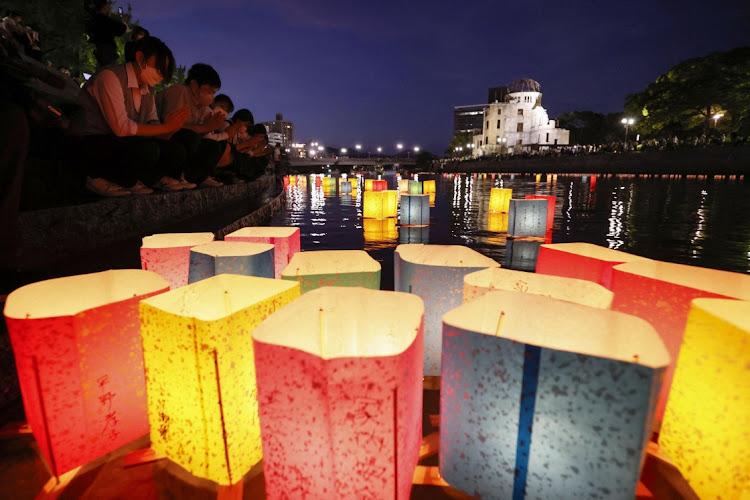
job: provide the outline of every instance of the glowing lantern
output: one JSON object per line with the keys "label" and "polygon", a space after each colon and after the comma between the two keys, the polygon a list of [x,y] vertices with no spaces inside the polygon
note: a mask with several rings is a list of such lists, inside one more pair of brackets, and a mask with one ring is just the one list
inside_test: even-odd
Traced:
{"label": "glowing lantern", "polygon": [[401,200],[401,208],[399,220],[401,225],[428,225],[430,221],[430,216],[429,195],[411,195],[403,194]]}
{"label": "glowing lantern", "polygon": [[547,204],[547,214],[546,229],[552,229],[554,226],[554,222],[556,202],[556,196],[542,195],[526,195],[525,198],[528,199],[546,199],[548,203]]}
{"label": "glowing lantern", "polygon": [[750,389],[750,302],[718,299],[695,299],[692,303],[659,438],[660,447],[667,453],[700,498],[750,498]]}
{"label": "glowing lantern", "polygon": [[436,191],[436,181],[434,180],[427,180],[423,181],[423,192],[424,194],[435,193]]}
{"label": "glowing lantern", "polygon": [[387,218],[385,219],[363,219],[362,223],[365,241],[382,241],[396,239],[398,236],[398,232],[396,228],[396,218]]}
{"label": "glowing lantern", "polygon": [[234,241],[216,241],[191,248],[189,278],[189,284],[220,274],[236,274],[241,275],[274,278],[274,245],[262,243],[250,243]]}
{"label": "glowing lantern", "polygon": [[519,239],[508,239],[506,243],[506,247],[504,267],[515,270],[524,271],[533,271],[537,266],[537,262],[540,249],[542,243],[538,241]]}
{"label": "glowing lantern", "polygon": [[409,183],[412,182],[408,179],[401,179],[399,182],[399,191],[404,192],[408,192],[409,190]]}
{"label": "glowing lantern", "polygon": [[489,210],[492,212],[501,212],[506,213],[509,211],[510,201],[512,197],[512,189],[496,188],[491,188]]}
{"label": "glowing lantern", "polygon": [[206,279],[141,302],[140,309],[144,359],[147,372],[148,413],[151,430],[151,448],[195,475],[225,485],[237,483],[262,457],[256,395],[255,369],[251,331],[264,319],[276,310],[299,297],[300,291],[298,284],[273,279],[224,274]]}
{"label": "glowing lantern", "polygon": [[296,185],[297,181],[297,177],[295,176],[289,176],[289,181],[291,185]]}
{"label": "glowing lantern", "polygon": [[616,265],[626,262],[645,260],[645,258],[587,243],[558,243],[542,245],[539,250],[539,256],[536,266],[536,273],[583,279],[600,284],[611,290],[612,268]]}
{"label": "glowing lantern", "polygon": [[646,321],[617,312],[592,308],[537,295],[495,290],[444,315],[440,418],[440,475],[451,485],[485,498],[577,498],[603,496],[607,498],[635,498],[635,493],[651,430],[656,398],[669,357],[657,333]]}
{"label": "glowing lantern", "polygon": [[382,191],[387,190],[387,181],[383,180],[374,180],[373,183],[372,190],[375,191]]}
{"label": "glowing lantern", "polygon": [[600,309],[609,309],[613,299],[613,293],[600,285],[584,280],[537,274],[500,268],[490,268],[469,274],[464,277],[463,301],[466,303],[494,290],[503,290],[534,294],[571,302]]}
{"label": "glowing lantern", "polygon": [[27,421],[31,426],[36,440],[54,475],[59,476],[118,448],[148,432],[143,359],[138,322],[138,302],[142,299],[169,290],[169,283],[155,273],[139,270],[114,270],[98,273],[53,279],[27,285],[16,290],[7,297],[4,312],[14,353]]}
{"label": "glowing lantern", "polygon": [[372,191],[373,189],[373,185],[374,179],[365,179],[365,181],[364,186],[366,191]]}
{"label": "glowing lantern", "polygon": [[378,218],[395,217],[398,209],[398,192],[394,190],[387,190],[383,191],[365,191],[363,198],[363,218]]}
{"label": "glowing lantern", "polygon": [[343,194],[351,194],[352,192],[352,183],[347,181],[345,181],[340,183],[340,192]]}
{"label": "glowing lantern", "polygon": [[322,187],[323,182],[321,177],[316,176],[315,179],[315,186],[318,187]]}
{"label": "glowing lantern", "polygon": [[322,188],[325,190],[329,190],[331,187],[333,183],[332,182],[332,178],[327,176],[324,176],[322,180]]}
{"label": "glowing lantern", "polygon": [[274,245],[274,267],[275,271],[274,276],[279,279],[283,270],[287,266],[293,255],[300,251],[300,230],[296,227],[278,227],[257,226],[255,227],[245,227],[231,233],[224,237],[224,241],[240,241],[252,243],[269,243]]}
{"label": "glowing lantern", "polygon": [[433,192],[428,194],[429,198],[430,207],[435,207],[436,193]]}
{"label": "glowing lantern", "polygon": [[545,237],[546,233],[547,207],[547,200],[540,200],[514,199],[510,201],[508,219],[508,235],[514,237]]}
{"label": "glowing lantern", "polygon": [[490,267],[500,267],[498,263],[467,247],[454,245],[440,245],[402,244],[397,246],[394,255],[394,291],[409,292],[421,297],[425,304],[424,364],[425,376],[440,376],[441,343],[442,329],[441,318],[443,314],[463,303],[463,279],[466,274]]}
{"label": "glowing lantern", "polygon": [[[324,288],[310,292],[263,322],[252,334],[256,358],[258,394],[264,457],[263,466],[268,498],[385,498],[408,499],[422,438],[422,318],[425,310],[419,298],[407,294],[373,290]],[[391,312],[372,316],[372,310]]]}
{"label": "glowing lantern", "polygon": [[423,194],[423,186],[422,182],[418,181],[410,181],[409,184],[409,194]]}
{"label": "glowing lantern", "polygon": [[404,244],[408,244],[410,243],[415,244],[420,243],[425,244],[429,243],[429,226],[401,226],[399,230],[399,243]]}
{"label": "glowing lantern", "polygon": [[488,213],[488,230],[495,232],[507,232],[508,228],[508,213],[493,212]]}
{"label": "glowing lantern", "polygon": [[650,322],[659,333],[673,360],[666,374],[657,410],[657,419],[661,419],[663,414],[670,388],[675,365],[679,354],[691,301],[696,298],[716,298],[750,300],[750,275],[729,272],[650,260],[642,260],[618,265],[613,268],[611,289],[615,294],[612,309],[638,316]]}
{"label": "glowing lantern", "polygon": [[313,289],[325,286],[356,287],[361,287],[380,290],[381,265],[363,250],[327,250],[325,251],[316,251],[302,252],[295,254],[287,267],[282,274],[282,279],[300,282],[303,294]]}
{"label": "glowing lantern", "polygon": [[172,289],[189,284],[190,248],[214,241],[214,233],[175,233],[157,234],[143,238],[140,252],[142,269],[158,273],[169,282]]}
{"label": "glowing lantern", "polygon": [[283,177],[283,184],[285,188],[289,186],[290,184],[289,178],[290,177],[287,176]]}
{"label": "glowing lantern", "polygon": [[382,192],[386,194],[384,194],[384,205],[385,203],[384,211],[386,217],[396,217],[398,213],[399,196],[399,192],[396,190],[387,190]]}
{"label": "glowing lantern", "polygon": [[348,177],[347,181],[351,182],[352,187],[352,191],[356,191],[358,187],[358,178],[354,176],[350,177]]}

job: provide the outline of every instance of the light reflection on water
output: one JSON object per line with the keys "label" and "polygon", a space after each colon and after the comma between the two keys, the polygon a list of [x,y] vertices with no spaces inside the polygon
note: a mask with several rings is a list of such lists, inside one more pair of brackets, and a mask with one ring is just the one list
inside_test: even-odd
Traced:
{"label": "light reflection on water", "polygon": [[[723,180],[616,177],[565,175],[541,177],[488,174],[453,174],[430,176],[420,175],[420,180],[435,178],[437,190],[431,211],[429,227],[399,227],[396,219],[379,221],[362,219],[362,188],[342,196],[335,180],[317,185],[314,177],[298,176],[297,182],[286,187],[286,207],[270,224],[300,226],[302,250],[364,249],[383,265],[382,288],[392,289],[393,249],[401,243],[459,244],[468,246],[508,267],[533,271],[535,257],[540,242],[507,239],[507,216],[489,212],[490,189],[494,187],[513,188],[513,198],[522,198],[528,194],[557,196],[552,242],[588,242],[660,260],[746,273],[750,273],[750,183],[733,180]],[[387,174],[388,189],[398,189],[398,178]],[[365,174],[365,178],[378,178],[372,174]]]}

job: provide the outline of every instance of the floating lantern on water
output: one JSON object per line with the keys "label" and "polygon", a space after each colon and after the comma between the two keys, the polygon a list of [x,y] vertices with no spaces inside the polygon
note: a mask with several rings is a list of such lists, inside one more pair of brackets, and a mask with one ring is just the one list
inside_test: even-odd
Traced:
{"label": "floating lantern on water", "polygon": [[736,273],[643,259],[618,265],[613,268],[611,289],[615,294],[612,309],[638,316],[650,322],[659,333],[673,360],[665,376],[656,417],[661,420],[668,397],[675,365],[679,354],[691,301],[697,298],[716,298],[750,300],[750,276]]}
{"label": "floating lantern on water", "polygon": [[538,255],[543,242],[539,241],[520,239],[508,239],[506,243],[506,247],[504,267],[515,270],[533,272],[537,265]]}
{"label": "floating lantern on water", "polygon": [[659,438],[659,445],[666,452],[700,498],[744,498],[750,491],[750,447],[750,369],[750,302],[718,299],[694,299],[692,303]]}
{"label": "floating lantern on water", "polygon": [[352,183],[348,181],[347,181],[340,183],[340,190],[341,194],[351,194],[352,192]]}
{"label": "floating lantern on water", "polygon": [[372,191],[382,191],[387,190],[387,181],[383,180],[375,180],[377,181],[373,181]]}
{"label": "floating lantern on water", "polygon": [[491,188],[489,210],[492,212],[501,212],[506,213],[509,211],[510,201],[512,197],[512,189],[496,188]]}
{"label": "floating lantern on water", "polygon": [[245,227],[231,233],[224,237],[224,241],[240,241],[252,243],[269,243],[274,245],[274,266],[276,278],[281,278],[281,273],[288,264],[294,254],[300,251],[300,231],[298,227],[260,226],[253,227]]}
{"label": "floating lantern on water", "polygon": [[157,234],[143,238],[140,252],[142,269],[155,272],[167,280],[170,284],[172,289],[189,284],[190,248],[214,241],[214,233],[206,232],[204,233],[173,233]]}
{"label": "floating lantern on water", "polygon": [[399,182],[399,191],[402,192],[409,192],[409,183],[412,182],[408,179],[401,179]]}
{"label": "floating lantern on water", "polygon": [[362,219],[364,237],[365,241],[378,241],[395,240],[398,236],[398,231],[396,227],[396,218],[388,218],[384,219]]}
{"label": "floating lantern on water", "polygon": [[552,229],[554,226],[554,222],[556,202],[556,196],[544,195],[526,195],[525,199],[546,199],[548,203],[547,204],[547,212],[546,229]]}
{"label": "floating lantern on water", "polygon": [[441,340],[442,330],[441,318],[443,314],[463,303],[463,278],[467,274],[490,267],[500,267],[498,263],[467,247],[455,245],[438,245],[402,244],[397,246],[394,255],[394,289],[398,291],[409,292],[421,297],[425,304],[425,326],[424,373],[428,376],[440,375]]}
{"label": "floating lantern on water", "polygon": [[657,333],[645,320],[612,311],[596,309],[536,295],[495,290],[444,315],[440,418],[440,474],[447,482],[476,496],[498,498],[574,498],[603,495],[609,498],[634,498],[651,430],[657,394],[669,357]]}
{"label": "floating lantern on water", "polygon": [[140,309],[144,359],[147,372],[148,413],[151,430],[151,448],[195,475],[225,485],[237,483],[262,457],[256,395],[255,369],[251,332],[264,318],[301,295],[298,284],[279,280],[226,274],[206,279],[141,302]]}
{"label": "floating lantern on water", "polygon": [[399,229],[399,243],[402,244],[419,244],[417,243],[425,244],[429,243],[429,226],[401,226]]}
{"label": "floating lantern on water", "polygon": [[583,279],[598,283],[609,289],[611,288],[612,268],[616,265],[626,262],[648,260],[644,258],[624,252],[586,243],[558,243],[541,245],[536,266],[536,273]]}
{"label": "floating lantern on water", "polygon": [[361,250],[327,250],[302,252],[295,254],[287,267],[282,274],[282,279],[299,282],[303,294],[313,289],[325,286],[356,287],[362,287],[380,290],[381,265],[366,252]]}
{"label": "floating lantern on water", "polygon": [[508,235],[512,237],[545,237],[546,233],[547,209],[547,200],[541,199],[524,199],[522,200],[514,199],[510,200],[508,218]]}
{"label": "floating lantern on water", "polygon": [[488,215],[488,230],[495,232],[507,232],[508,228],[508,213],[490,212]]}
{"label": "floating lantern on water", "polygon": [[13,349],[26,416],[40,449],[52,472],[57,477],[116,449],[148,432],[143,358],[138,320],[138,304],[140,300],[169,290],[169,283],[155,273],[141,270],[112,270],[104,272],[53,279],[27,285],[14,291],[7,297],[4,312]]}
{"label": "floating lantern on water", "polygon": [[602,286],[590,281],[524,272],[501,268],[490,268],[468,274],[464,278],[463,299],[464,303],[471,301],[491,291],[498,290],[514,291],[539,295],[601,309],[609,309],[613,299],[613,293]]}
{"label": "floating lantern on water", "polygon": [[399,220],[401,225],[428,225],[430,221],[430,216],[429,195],[412,195],[404,194],[401,198],[401,208]]}
{"label": "floating lantern on water", "polygon": [[396,217],[398,209],[398,192],[394,190],[387,190],[383,191],[365,191],[363,198],[363,218],[381,218]]}
{"label": "floating lantern on water", "polygon": [[373,187],[374,179],[365,179],[364,188],[365,186],[365,191],[372,191],[373,189]]}
{"label": "floating lantern on water", "polygon": [[316,176],[315,179],[315,186],[318,187],[322,187],[323,183],[322,177],[318,176]]}
{"label": "floating lantern on water", "polygon": [[189,284],[220,274],[236,274],[241,275],[274,278],[274,245],[263,243],[249,243],[237,241],[215,241],[210,243],[190,248],[190,259]]}
{"label": "floating lantern on water", "polygon": [[410,181],[409,184],[409,194],[423,194],[423,186],[422,182],[418,181]]}
{"label": "floating lantern on water", "polygon": [[[422,399],[422,322],[424,308],[418,297],[406,294],[357,288],[349,289],[324,288],[312,291],[267,319],[253,332],[264,459],[263,466],[268,498],[385,498],[408,499],[421,441]],[[372,311],[390,311],[373,315]]]}
{"label": "floating lantern on water", "polygon": [[435,193],[436,191],[436,181],[434,180],[427,180],[423,181],[423,192],[424,194]]}

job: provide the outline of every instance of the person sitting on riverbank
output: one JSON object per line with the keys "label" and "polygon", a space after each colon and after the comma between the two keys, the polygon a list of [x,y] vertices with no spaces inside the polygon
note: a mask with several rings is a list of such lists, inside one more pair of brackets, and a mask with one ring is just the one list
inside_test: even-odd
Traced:
{"label": "person sitting on riverbank", "polygon": [[165,115],[162,124],[158,118],[152,88],[164,79],[170,79],[175,66],[171,51],[159,38],[145,37],[135,43],[133,53],[126,63],[105,68],[96,73],[88,80],[81,93],[79,103],[84,112],[81,119],[71,125],[70,133],[81,136],[78,146],[79,160],[86,170],[88,189],[104,196],[124,196],[130,194],[147,194],[153,191],[144,185],[162,182],[180,169],[186,158],[185,150],[179,144],[158,140],[156,136],[172,133],[180,129],[188,118],[188,109],[177,109]]}
{"label": "person sitting on riverbank", "polygon": [[225,149],[225,144],[206,138],[207,134],[214,132],[224,121],[224,115],[211,109],[215,94],[221,86],[220,77],[212,66],[202,63],[196,63],[188,71],[185,83],[174,84],[156,95],[157,112],[162,119],[178,109],[187,108],[189,112],[187,120],[180,130],[169,135],[169,141],[181,143],[187,152],[187,160],[184,177],[190,182],[205,187],[217,187],[223,185],[210,176],[214,169],[219,163]]}

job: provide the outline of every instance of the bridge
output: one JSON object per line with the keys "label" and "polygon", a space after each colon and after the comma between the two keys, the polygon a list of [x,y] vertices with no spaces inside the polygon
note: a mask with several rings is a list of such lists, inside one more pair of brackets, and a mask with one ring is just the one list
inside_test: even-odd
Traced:
{"label": "bridge", "polygon": [[417,165],[414,158],[379,157],[365,158],[339,157],[334,158],[289,158],[288,163],[290,168],[321,167],[325,167],[329,166],[332,168],[360,166],[366,166],[373,167],[377,166],[398,168],[399,167]]}

